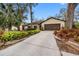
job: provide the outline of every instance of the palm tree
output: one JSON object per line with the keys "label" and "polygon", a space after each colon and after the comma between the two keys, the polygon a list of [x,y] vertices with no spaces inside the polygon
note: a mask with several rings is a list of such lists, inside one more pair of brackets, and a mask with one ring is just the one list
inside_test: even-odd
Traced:
{"label": "palm tree", "polygon": [[0,4],[0,13],[2,13],[1,21],[2,20],[3,21],[1,26],[5,27],[3,28],[9,28],[7,29],[11,30],[11,27],[14,22],[14,17],[13,19],[14,15],[14,12],[12,8],[13,7],[12,4]]}
{"label": "palm tree", "polygon": [[[16,4],[18,8],[16,9],[16,19],[18,20],[16,22],[15,24],[18,27],[18,30],[20,30],[20,28],[19,27],[24,20],[27,19],[27,15],[25,13],[27,13],[29,11],[27,10],[27,4]],[[25,15],[24,15],[25,14]]]}
{"label": "palm tree", "polygon": [[27,16],[23,14],[27,11],[26,8],[27,10],[26,6],[27,8],[27,4],[2,4],[4,3],[0,4],[0,19],[1,17],[0,22],[0,26],[4,28],[8,28],[10,31],[12,27],[12,25],[19,26],[23,21],[23,20],[27,18]]}

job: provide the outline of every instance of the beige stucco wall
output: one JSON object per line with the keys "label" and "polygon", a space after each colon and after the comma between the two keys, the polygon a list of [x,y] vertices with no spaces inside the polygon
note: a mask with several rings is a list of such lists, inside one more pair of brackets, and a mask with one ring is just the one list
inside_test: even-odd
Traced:
{"label": "beige stucco wall", "polygon": [[38,24],[33,24],[32,26],[34,29],[34,26],[37,26],[37,29],[41,29],[40,28]]}
{"label": "beige stucco wall", "polygon": [[12,26],[11,30],[18,30],[18,28],[14,26]]}
{"label": "beige stucco wall", "polygon": [[60,22],[60,26],[61,28],[65,26],[65,22],[60,20],[52,19],[50,19],[46,21],[41,24],[42,29],[44,30],[44,25],[47,24],[57,24],[58,23],[59,24]]}
{"label": "beige stucco wall", "polygon": [[[36,24],[33,24],[32,27],[33,29],[35,25],[36,26],[37,26],[38,31],[40,29],[40,25]],[[29,26],[31,26],[30,24]]]}

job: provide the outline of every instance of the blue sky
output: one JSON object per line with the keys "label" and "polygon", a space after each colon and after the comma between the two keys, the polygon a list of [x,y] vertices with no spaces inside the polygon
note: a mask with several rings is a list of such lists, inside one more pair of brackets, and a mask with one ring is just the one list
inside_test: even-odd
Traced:
{"label": "blue sky", "polygon": [[[67,8],[67,4],[59,3],[40,3],[35,7],[33,7],[34,16],[35,20],[39,20],[43,18],[46,19],[47,17],[54,16],[59,13],[60,9],[63,8]],[[27,21],[28,22],[30,22],[29,17]]]}

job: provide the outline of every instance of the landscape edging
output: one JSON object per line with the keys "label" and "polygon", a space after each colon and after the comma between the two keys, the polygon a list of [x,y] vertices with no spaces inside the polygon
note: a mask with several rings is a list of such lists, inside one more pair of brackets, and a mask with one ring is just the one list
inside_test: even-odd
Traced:
{"label": "landscape edging", "polygon": [[[69,46],[78,51],[79,51],[79,44],[78,44],[74,42],[68,41],[63,43],[65,43],[65,44]],[[61,38],[60,38],[55,35],[54,34],[54,38],[60,41],[61,41]]]}

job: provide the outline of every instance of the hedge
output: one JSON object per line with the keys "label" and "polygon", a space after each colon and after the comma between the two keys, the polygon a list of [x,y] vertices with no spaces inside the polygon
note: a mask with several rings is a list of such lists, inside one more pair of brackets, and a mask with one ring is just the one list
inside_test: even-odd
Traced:
{"label": "hedge", "polygon": [[28,32],[21,31],[23,32],[17,31],[8,31],[10,32],[5,32],[1,37],[0,39],[3,41],[9,41],[13,40],[20,39],[28,35]]}
{"label": "hedge", "polygon": [[31,35],[35,34],[41,31],[39,30],[31,30],[26,32],[30,33],[28,34]]}
{"label": "hedge", "polygon": [[20,39],[26,37],[30,35],[36,34],[37,33],[41,31],[39,30],[32,30],[30,31],[12,31],[4,32],[4,33],[0,38],[1,41],[4,42],[15,40]]}

